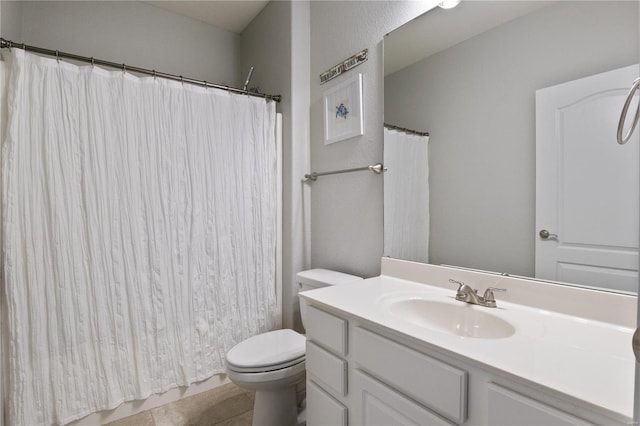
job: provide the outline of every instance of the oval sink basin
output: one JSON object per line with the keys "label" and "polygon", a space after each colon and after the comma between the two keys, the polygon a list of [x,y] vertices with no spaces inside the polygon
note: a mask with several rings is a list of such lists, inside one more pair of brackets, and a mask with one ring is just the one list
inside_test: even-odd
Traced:
{"label": "oval sink basin", "polygon": [[515,333],[515,328],[508,322],[483,310],[488,308],[476,306],[461,302],[452,303],[416,298],[393,301],[388,306],[389,311],[399,319],[424,327],[453,334],[464,337],[491,339],[497,339],[509,337]]}

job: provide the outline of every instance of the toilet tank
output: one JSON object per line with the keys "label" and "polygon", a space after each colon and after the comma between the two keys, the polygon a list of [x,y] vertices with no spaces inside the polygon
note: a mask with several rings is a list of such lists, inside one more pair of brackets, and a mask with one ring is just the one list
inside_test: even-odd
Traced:
{"label": "toilet tank", "polygon": [[[323,287],[348,284],[363,280],[363,278],[356,276],[340,272],[324,269],[312,269],[310,270],[302,271],[297,274],[297,280],[299,288],[299,291],[305,291]],[[306,302],[300,298],[300,312],[303,325],[305,325],[306,317]]]}

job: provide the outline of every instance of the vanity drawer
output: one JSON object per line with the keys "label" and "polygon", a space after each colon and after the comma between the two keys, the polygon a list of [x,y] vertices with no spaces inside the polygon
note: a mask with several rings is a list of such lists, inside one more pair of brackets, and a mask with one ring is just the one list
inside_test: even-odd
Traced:
{"label": "vanity drawer", "polygon": [[540,402],[517,393],[492,383],[488,385],[488,424],[493,425],[517,426],[536,425],[560,426],[581,425],[592,425],[592,424]]}
{"label": "vanity drawer", "polygon": [[306,366],[307,372],[314,376],[314,380],[321,384],[324,389],[331,391],[341,396],[345,396],[347,392],[347,362],[325,350],[312,342],[307,341],[306,348]]}
{"label": "vanity drawer", "polygon": [[307,422],[307,426],[322,426],[326,425],[347,426],[347,408],[333,398],[311,380],[307,380],[306,387],[307,409],[306,408]]}
{"label": "vanity drawer", "polygon": [[352,392],[361,410],[354,410],[351,417],[356,425],[428,425],[433,426],[438,425],[449,426],[454,424],[438,416],[429,410],[398,392],[366,374],[356,369],[353,378]]}
{"label": "vanity drawer", "polygon": [[344,356],[347,354],[347,321],[343,319],[330,314],[309,305],[307,312],[307,316],[306,325],[307,337],[313,341],[339,355]]}
{"label": "vanity drawer", "polygon": [[361,328],[357,327],[354,332],[352,349],[355,363],[371,375],[378,378],[418,402],[428,407],[436,413],[459,424],[463,423],[467,417],[467,373],[414,350]]}

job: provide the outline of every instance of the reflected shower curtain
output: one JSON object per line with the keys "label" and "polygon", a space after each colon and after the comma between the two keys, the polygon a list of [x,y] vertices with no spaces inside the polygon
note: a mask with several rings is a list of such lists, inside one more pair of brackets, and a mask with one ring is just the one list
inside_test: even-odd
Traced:
{"label": "reflected shower curtain", "polygon": [[275,288],[276,224],[276,180],[275,105],[264,100],[162,80],[59,62],[15,49],[9,56],[8,127],[3,149],[2,195],[4,287],[8,338],[8,388],[6,394],[10,423],[18,425],[65,423],[88,414],[209,377],[224,370],[224,355],[230,347],[251,335],[280,327]]}
{"label": "reflected shower curtain", "polygon": [[387,170],[384,176],[384,255],[401,259],[428,263],[429,257],[429,228],[430,224],[429,207],[428,137],[409,134],[404,132],[384,128],[384,165]]}

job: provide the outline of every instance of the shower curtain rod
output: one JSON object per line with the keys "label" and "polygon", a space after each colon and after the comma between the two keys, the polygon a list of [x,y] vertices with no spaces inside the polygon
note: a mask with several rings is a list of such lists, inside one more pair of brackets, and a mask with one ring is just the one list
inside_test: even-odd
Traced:
{"label": "shower curtain rod", "polygon": [[388,128],[388,129],[401,131],[407,133],[416,135],[421,136],[429,136],[429,132],[422,132],[406,128],[395,126],[390,124],[384,123],[384,127]]}
{"label": "shower curtain rod", "polygon": [[148,75],[200,86],[219,89],[234,93],[263,98],[277,102],[281,102],[281,95],[272,95],[253,92],[247,90],[216,84],[181,76],[124,64],[120,64],[104,60],[74,54],[27,45],[23,43],[17,43],[0,37],[0,48],[19,48],[23,50],[56,57],[56,59],[62,58],[74,60],[87,63],[120,69],[141,74]]}

